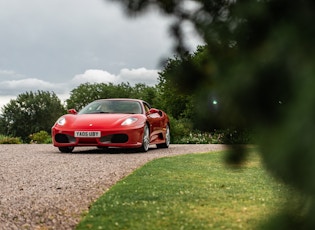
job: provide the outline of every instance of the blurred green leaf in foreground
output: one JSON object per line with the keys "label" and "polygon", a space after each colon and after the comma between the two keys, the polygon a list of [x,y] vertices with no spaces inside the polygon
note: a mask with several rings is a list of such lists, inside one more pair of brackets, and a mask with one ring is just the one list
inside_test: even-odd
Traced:
{"label": "blurred green leaf in foreground", "polygon": [[[195,95],[200,108],[206,113],[212,101],[211,96],[215,95],[221,107],[220,116],[222,123],[230,126],[249,127],[256,130],[259,144],[265,165],[273,175],[300,191],[307,199],[300,213],[295,213],[293,217],[288,214],[284,214],[285,218],[279,218],[275,228],[280,229],[294,228],[303,229],[315,229],[315,219],[313,215],[315,208],[315,143],[313,139],[315,135],[314,125],[315,121],[315,82],[314,47],[315,27],[311,25],[315,18],[315,2],[311,0],[296,1],[274,0],[189,0],[114,0],[123,4],[127,13],[134,16],[154,7],[162,12],[175,18],[171,30],[177,42],[176,50],[183,63],[171,78],[180,89]],[[191,23],[206,44],[203,51],[205,55],[196,63],[187,54],[184,37],[184,27],[187,23]],[[237,149],[238,154],[242,154],[241,149]],[[239,160],[238,157],[230,158]]]}

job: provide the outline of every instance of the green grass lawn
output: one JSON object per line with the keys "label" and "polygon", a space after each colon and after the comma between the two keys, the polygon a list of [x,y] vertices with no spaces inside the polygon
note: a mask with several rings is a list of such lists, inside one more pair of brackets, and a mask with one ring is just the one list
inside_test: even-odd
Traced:
{"label": "green grass lawn", "polygon": [[90,210],[76,228],[79,229],[181,229],[256,229],[259,224],[283,206],[288,190],[285,186],[274,181],[262,168],[258,154],[252,152],[244,165],[241,169],[229,169],[223,162],[224,151],[205,154],[191,154],[154,160],[120,181],[93,204]]}

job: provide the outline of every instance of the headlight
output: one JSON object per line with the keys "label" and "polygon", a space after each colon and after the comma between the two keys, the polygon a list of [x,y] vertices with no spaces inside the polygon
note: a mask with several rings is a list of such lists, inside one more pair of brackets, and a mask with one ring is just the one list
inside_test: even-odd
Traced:
{"label": "headlight", "polygon": [[127,125],[130,125],[136,122],[138,119],[134,117],[130,117],[132,118],[128,118],[120,125],[124,126]]}
{"label": "headlight", "polygon": [[57,124],[62,126],[66,123],[66,119],[63,117],[62,117],[57,120]]}

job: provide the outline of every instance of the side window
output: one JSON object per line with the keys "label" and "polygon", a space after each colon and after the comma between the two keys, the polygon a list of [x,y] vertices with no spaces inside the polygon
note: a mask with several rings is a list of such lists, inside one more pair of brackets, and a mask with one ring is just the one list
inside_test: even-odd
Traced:
{"label": "side window", "polygon": [[148,104],[144,103],[145,114],[146,113],[148,113],[150,109],[150,106]]}

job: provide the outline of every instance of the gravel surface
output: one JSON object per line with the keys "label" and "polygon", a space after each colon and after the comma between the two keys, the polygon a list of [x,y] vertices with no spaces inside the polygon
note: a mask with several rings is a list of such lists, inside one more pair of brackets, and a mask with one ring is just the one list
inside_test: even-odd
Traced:
{"label": "gravel surface", "polygon": [[87,212],[90,204],[99,197],[115,183],[122,178],[129,174],[134,170],[151,160],[162,157],[182,154],[215,151],[224,149],[224,145],[172,145],[167,149],[157,149],[153,147],[146,153],[136,153],[129,150],[113,149],[108,152],[93,148],[75,148],[74,152],[70,154],[60,153],[57,148],[50,145],[0,145],[0,230],[15,229],[39,229],[43,230],[50,229],[74,229],[76,225],[79,221],[83,213]]}

